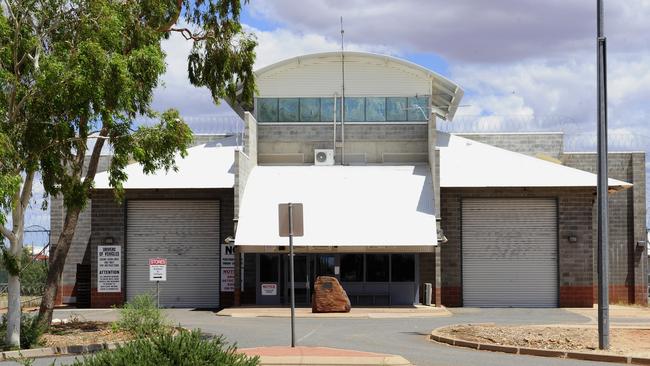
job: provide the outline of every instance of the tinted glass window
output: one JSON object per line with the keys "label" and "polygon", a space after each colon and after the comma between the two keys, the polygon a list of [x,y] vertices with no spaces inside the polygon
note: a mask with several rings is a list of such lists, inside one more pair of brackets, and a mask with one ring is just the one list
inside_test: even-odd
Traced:
{"label": "tinted glass window", "polygon": [[300,120],[304,122],[316,122],[320,121],[320,98],[300,98]]}
{"label": "tinted glass window", "polygon": [[259,254],[260,278],[260,282],[278,282],[279,259],[279,255],[267,254]]}
{"label": "tinted glass window", "polygon": [[278,102],[277,98],[257,98],[257,109],[258,107],[257,117],[259,122],[278,122]]}
{"label": "tinted glass window", "polygon": [[408,97],[408,121],[424,121],[428,120],[428,116],[429,112],[428,107],[428,97]]}
{"label": "tinted glass window", "polygon": [[299,112],[299,98],[279,98],[279,122],[298,122],[300,113]]}
{"label": "tinted glass window", "polygon": [[386,100],[386,121],[407,121],[407,97],[387,97]]}
{"label": "tinted glass window", "polygon": [[[321,98],[320,102],[321,114],[321,121],[326,122],[333,122],[334,112],[334,97],[328,98]],[[339,122],[341,121],[341,99],[337,97],[336,108],[336,121]]]}
{"label": "tinted glass window", "polygon": [[365,121],[365,98],[361,97],[346,97],[344,106],[345,110],[345,122],[361,122]]}
{"label": "tinted glass window", "polygon": [[340,260],[341,267],[340,270],[340,277],[341,281],[352,282],[359,282],[363,281],[363,254],[342,254]]}
{"label": "tinted glass window", "polygon": [[389,282],[389,254],[366,254],[366,282]]}
{"label": "tinted glass window", "polygon": [[380,97],[382,98],[374,97],[366,98],[366,121],[377,122],[386,121],[386,98]]}
{"label": "tinted glass window", "polygon": [[391,257],[392,262],[391,265],[391,282],[415,282],[415,258],[414,254],[392,254]]}

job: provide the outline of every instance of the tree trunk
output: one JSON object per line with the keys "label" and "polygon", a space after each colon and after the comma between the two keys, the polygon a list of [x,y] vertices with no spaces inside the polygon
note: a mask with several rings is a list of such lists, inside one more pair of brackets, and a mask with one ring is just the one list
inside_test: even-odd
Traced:
{"label": "tree trunk", "polygon": [[62,232],[57,241],[56,247],[50,260],[45,288],[39,310],[39,323],[45,328],[51,323],[53,310],[62,272],[78,220],[80,209],[76,208],[72,208],[67,211]]}
{"label": "tree trunk", "polygon": [[[8,299],[7,320],[6,339],[5,341],[6,345],[13,349],[20,349],[20,335],[21,303],[20,299],[21,289],[20,279],[19,275],[15,275],[10,273],[8,279]],[[22,247],[18,241],[18,239],[10,242],[10,253],[20,259],[20,254]]]}
{"label": "tree trunk", "polygon": [[22,190],[15,193],[12,203],[12,235],[10,238],[10,245],[9,254],[15,261],[16,266],[12,265],[6,267],[9,273],[8,280],[8,296],[7,325],[5,343],[12,348],[20,348],[21,305],[21,296],[20,271],[21,265],[20,260],[22,256],[23,247],[24,225],[24,215],[30,199],[32,190],[32,185],[35,173],[34,171],[26,172]]}
{"label": "tree trunk", "polygon": [[[39,310],[38,319],[39,325],[47,329],[51,323],[55,301],[66,259],[77,224],[79,215],[81,211],[80,207],[67,208],[62,230],[50,259],[45,287]],[[88,166],[84,182],[89,183],[94,180],[98,165],[101,151],[104,143],[104,139],[108,134],[108,128],[103,126],[100,132],[93,149]],[[75,179],[82,179],[81,171],[83,166],[85,151],[78,150],[79,152],[73,168],[77,172]]]}

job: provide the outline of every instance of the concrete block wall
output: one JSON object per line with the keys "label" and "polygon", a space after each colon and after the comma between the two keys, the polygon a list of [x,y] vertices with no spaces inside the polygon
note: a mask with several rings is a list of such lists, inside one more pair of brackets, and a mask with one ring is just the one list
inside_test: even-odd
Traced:
{"label": "concrete block wall", "polygon": [[[63,270],[61,280],[61,285],[57,293],[56,302],[58,304],[76,303],[78,290],[76,282],[77,264],[89,264],[87,250],[90,237],[91,200],[89,200],[85,209],[80,212],[79,218]],[[50,254],[52,254],[62,230],[65,217],[65,211],[62,196],[55,196],[50,198],[50,244],[51,242]],[[110,156],[104,155],[100,157],[98,165],[98,172],[107,171],[110,161]],[[89,159],[87,156],[84,162],[84,170],[86,170]]]}
{"label": "concrete block wall", "polygon": [[[73,304],[76,302],[77,290],[77,285],[76,280],[78,264],[90,265],[90,260],[91,254],[89,250],[92,210],[92,200],[89,200],[86,207],[80,214],[79,219],[62,274],[61,285],[57,294],[57,304],[68,303]],[[61,197],[57,196],[50,199],[50,243],[54,246],[62,230],[65,211]],[[195,135],[192,146],[203,144],[207,142],[220,140],[227,136],[219,134],[207,134],[203,135]],[[100,157],[98,165],[98,172],[107,171],[110,165],[111,155],[104,155]],[[87,156],[84,165],[84,170],[86,169],[89,159]]]}
{"label": "concrete block wall", "polygon": [[458,133],[459,136],[512,151],[532,156],[538,156],[543,155],[559,159],[563,151],[563,141],[564,135],[560,132],[553,132],[547,133]]}
{"label": "concrete block wall", "polygon": [[[559,284],[559,305],[565,307],[591,307],[593,303],[593,252],[592,207],[595,191],[591,188],[543,188],[539,189],[513,188],[490,189],[470,188],[446,188],[442,187],[442,206],[441,211],[442,227],[449,242],[441,244],[441,290],[442,304],[448,306],[462,306],[462,228],[461,203],[464,198],[483,197],[523,198],[534,197],[556,198],[558,202],[558,214],[559,260],[558,264]],[[572,243],[568,241],[570,236],[575,236],[578,242]]]}
{"label": "concrete block wall", "polygon": [[[129,200],[150,199],[216,199],[220,201],[220,242],[216,244],[217,249],[227,236],[234,236],[234,230],[233,211],[234,205],[232,189],[207,189],[203,190],[181,189],[157,189],[155,190],[130,190],[126,192],[126,205],[122,202],[116,202],[112,190],[97,190],[93,193],[92,228],[90,241],[91,277],[91,307],[106,307],[123,304],[126,297],[126,248],[129,244],[125,242],[127,216],[125,211]],[[113,245],[122,245],[122,293],[97,293],[97,246],[104,244],[106,238],[111,238]],[[230,306],[233,302],[233,293],[221,293],[220,300],[221,306]]]}
{"label": "concrete block wall", "polygon": [[[345,124],[345,145],[346,161],[350,163],[363,163],[360,157],[365,155],[365,163],[383,163],[387,159],[397,159],[401,156],[408,162],[426,162],[428,153],[428,127],[426,123],[413,124],[409,123],[399,124],[379,124],[366,123],[362,124]],[[315,124],[311,125],[301,124],[258,124],[258,151],[260,165],[270,160],[273,156],[284,155],[292,155],[300,157],[298,163],[312,164],[314,160],[313,149],[332,149],[334,144],[333,126],[329,124]],[[341,128],[337,125],[337,140],[340,140]],[[340,159],[341,149],[337,149],[337,155]],[[291,162],[296,163],[295,157]]]}
{"label": "concrete block wall", "polygon": [[[637,246],[637,241],[646,241],[646,203],[645,154],[641,152],[610,153],[608,159],[609,177],[625,181],[634,185],[632,188],[609,194],[609,250],[610,272],[610,301],[614,303],[626,303],[647,304],[647,248],[643,246]],[[565,153],[561,159],[565,165],[591,172],[596,174],[597,157],[595,153]],[[596,259],[597,241],[596,213],[593,217],[594,259],[594,266]],[[594,271],[594,283],[597,283],[597,273]],[[598,296],[595,288],[593,296]]]}

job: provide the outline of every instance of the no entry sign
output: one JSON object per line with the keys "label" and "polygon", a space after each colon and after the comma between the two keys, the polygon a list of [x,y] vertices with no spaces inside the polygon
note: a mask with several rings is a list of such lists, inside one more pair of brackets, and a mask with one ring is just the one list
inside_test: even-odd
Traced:
{"label": "no entry sign", "polygon": [[166,281],[166,272],[167,260],[164,258],[150,258],[149,261],[149,267],[150,281]]}

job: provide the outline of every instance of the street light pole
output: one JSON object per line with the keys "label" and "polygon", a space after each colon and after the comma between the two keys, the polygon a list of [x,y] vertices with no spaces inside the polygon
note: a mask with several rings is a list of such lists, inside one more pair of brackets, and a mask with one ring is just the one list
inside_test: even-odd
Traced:
{"label": "street light pole", "polygon": [[608,153],[607,138],[607,98],[606,55],[606,38],[604,34],[604,23],[603,0],[597,0],[597,84],[598,108],[597,112],[598,122],[597,142],[598,148],[597,204],[598,208],[598,234],[597,238],[598,244],[598,323],[599,349],[609,349],[609,268],[608,235],[608,178],[607,157]]}

